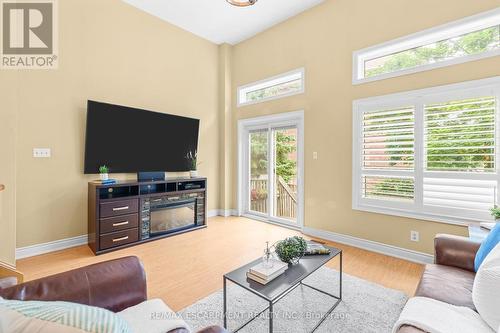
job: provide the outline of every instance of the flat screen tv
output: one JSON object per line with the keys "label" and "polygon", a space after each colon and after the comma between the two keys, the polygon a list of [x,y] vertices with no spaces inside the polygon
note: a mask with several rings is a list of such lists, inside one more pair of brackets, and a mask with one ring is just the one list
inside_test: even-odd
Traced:
{"label": "flat screen tv", "polygon": [[85,148],[85,154],[84,173],[89,174],[98,173],[99,166],[104,165],[108,166],[110,173],[127,173],[168,171],[172,172],[189,171],[189,164],[186,155],[190,151],[195,152],[197,149],[199,129],[199,120],[190,118],[93,101],[88,100]]}

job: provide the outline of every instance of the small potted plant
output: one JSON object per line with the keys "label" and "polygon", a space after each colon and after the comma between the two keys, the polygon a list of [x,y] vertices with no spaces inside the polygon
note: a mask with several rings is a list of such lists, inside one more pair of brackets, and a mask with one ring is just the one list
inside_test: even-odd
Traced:
{"label": "small potted plant", "polygon": [[275,246],[275,250],[280,260],[286,263],[293,264],[297,264],[302,257],[303,257],[305,252],[307,248],[307,244],[304,238],[298,236],[294,236],[278,242],[277,242]]}
{"label": "small potted plant", "polygon": [[190,170],[190,177],[192,178],[196,178],[198,175],[197,166],[200,164],[197,159],[197,153],[196,149],[193,153],[193,151],[189,151],[186,155],[186,159],[188,160]]}
{"label": "small potted plant", "polygon": [[490,209],[491,216],[495,218],[495,222],[498,223],[500,223],[500,209],[496,204],[494,207]]}
{"label": "small potted plant", "polygon": [[99,167],[100,180],[103,181],[105,181],[109,179],[108,172],[109,172],[109,168],[105,165],[103,165]]}

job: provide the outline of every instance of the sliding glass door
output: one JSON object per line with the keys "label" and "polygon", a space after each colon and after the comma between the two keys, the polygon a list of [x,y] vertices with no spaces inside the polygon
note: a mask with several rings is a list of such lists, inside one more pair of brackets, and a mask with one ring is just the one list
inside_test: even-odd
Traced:
{"label": "sliding glass door", "polygon": [[242,128],[243,133],[240,137],[243,153],[240,157],[243,174],[241,182],[241,192],[243,209],[242,214],[298,228],[302,225],[300,214],[300,201],[302,197],[299,191],[301,181],[300,170],[302,148],[300,144],[299,126],[295,120],[286,122],[271,122],[259,125],[248,126]]}

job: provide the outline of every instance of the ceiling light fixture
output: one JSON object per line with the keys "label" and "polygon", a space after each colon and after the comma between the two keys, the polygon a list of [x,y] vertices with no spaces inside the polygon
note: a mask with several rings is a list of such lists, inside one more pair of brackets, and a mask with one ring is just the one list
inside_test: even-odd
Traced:
{"label": "ceiling light fixture", "polygon": [[232,5],[240,7],[244,7],[253,5],[259,0],[225,0]]}

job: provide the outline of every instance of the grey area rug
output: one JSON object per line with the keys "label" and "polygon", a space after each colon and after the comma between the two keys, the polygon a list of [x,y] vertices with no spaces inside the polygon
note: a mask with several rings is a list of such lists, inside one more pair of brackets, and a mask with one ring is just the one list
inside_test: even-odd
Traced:
{"label": "grey area rug", "polygon": [[[376,333],[391,332],[393,326],[407,301],[407,296],[402,292],[384,287],[361,279],[343,274],[343,300],[334,311],[315,332]],[[334,303],[335,299],[304,286],[299,286],[279,301],[274,307],[275,314],[274,327],[274,333],[295,332],[310,332]],[[228,324],[230,330],[234,330],[254,315],[258,313],[267,306],[266,302],[242,288],[228,282]],[[220,290],[179,312],[194,332],[210,325],[222,325],[223,292]],[[338,272],[328,268],[323,267],[308,278],[303,282],[333,294],[337,296],[339,283]],[[269,332],[268,319],[268,311],[266,311],[240,332],[245,333],[265,333]]]}

